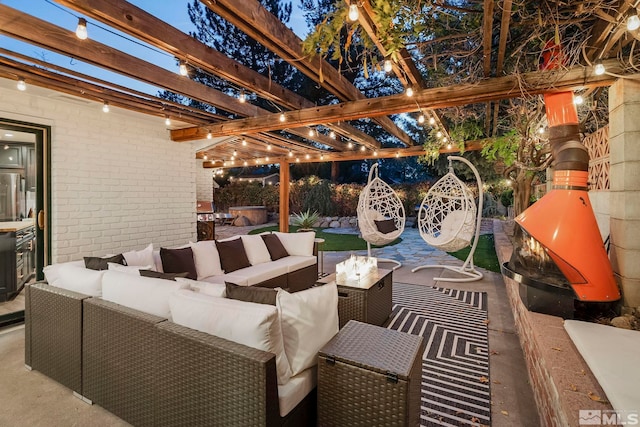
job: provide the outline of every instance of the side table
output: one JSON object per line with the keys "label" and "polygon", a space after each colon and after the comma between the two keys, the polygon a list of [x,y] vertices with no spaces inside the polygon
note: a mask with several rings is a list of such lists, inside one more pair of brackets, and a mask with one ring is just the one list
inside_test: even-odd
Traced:
{"label": "side table", "polygon": [[418,426],[420,421],[421,381],[422,371],[422,356],[425,350],[425,341],[422,337],[359,322],[351,320],[336,336],[320,350],[318,364],[318,424],[323,427],[340,426]]}

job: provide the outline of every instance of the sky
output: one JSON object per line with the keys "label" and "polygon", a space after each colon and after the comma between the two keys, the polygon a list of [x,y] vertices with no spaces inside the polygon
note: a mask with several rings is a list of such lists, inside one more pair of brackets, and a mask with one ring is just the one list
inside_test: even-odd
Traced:
{"label": "sky", "polygon": [[[106,70],[46,50],[30,44],[18,41],[12,38],[0,35],[0,46],[7,49],[61,66],[82,73],[93,76],[155,96],[159,90],[158,88]],[[106,25],[92,19],[87,19],[88,23],[87,27],[90,38],[145,60],[172,71],[176,71],[177,66],[175,58],[171,55],[153,48],[142,46],[131,41],[132,37],[115,31],[125,37],[119,36],[105,30]],[[80,14],[72,10],[61,6],[51,0],[0,0],[2,4],[24,12],[64,28],[75,30]],[[186,33],[195,28],[189,19],[187,9],[188,0],[127,0],[132,4],[159,18]],[[306,26],[299,6],[300,0],[292,0],[292,16],[289,24],[300,37],[305,38]]]}

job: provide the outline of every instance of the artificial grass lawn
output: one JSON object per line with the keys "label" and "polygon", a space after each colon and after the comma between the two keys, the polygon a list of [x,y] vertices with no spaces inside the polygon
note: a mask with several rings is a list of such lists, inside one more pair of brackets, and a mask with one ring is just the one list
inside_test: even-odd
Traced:
{"label": "artificial grass lawn", "polygon": [[[497,273],[500,273],[500,265],[495,251],[494,234],[484,234],[479,237],[477,246],[474,255],[474,265],[478,266]],[[449,254],[459,259],[465,261],[470,251],[471,247],[470,246],[458,251]]]}
{"label": "artificial grass lawn", "polygon": [[[317,238],[321,238],[325,240],[324,245],[320,248],[324,251],[343,251],[366,250],[367,248],[367,242],[357,235],[329,233],[325,233],[323,228],[314,228]],[[248,234],[256,234],[268,231],[279,231],[279,226],[271,226],[252,230]],[[403,240],[400,238],[385,246],[391,246],[399,243]],[[295,232],[300,227],[290,226],[289,228],[289,232]],[[376,248],[379,246],[372,245],[372,247]]]}

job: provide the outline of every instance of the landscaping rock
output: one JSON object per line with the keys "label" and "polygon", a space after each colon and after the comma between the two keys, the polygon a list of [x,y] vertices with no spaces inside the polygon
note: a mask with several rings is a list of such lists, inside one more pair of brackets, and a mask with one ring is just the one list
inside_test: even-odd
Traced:
{"label": "landscaping rock", "polygon": [[357,217],[352,217],[349,219],[349,223],[354,226],[357,224]]}
{"label": "landscaping rock", "polygon": [[620,316],[614,318],[610,320],[611,325],[619,328],[628,329],[632,329],[632,317],[630,316]]}
{"label": "landscaping rock", "polygon": [[340,228],[340,222],[336,220],[332,220],[330,224],[329,223],[329,227],[334,228]]}
{"label": "landscaping rock", "polygon": [[313,225],[314,228],[320,227],[322,222],[323,221],[317,220],[319,221],[316,221]]}
{"label": "landscaping rock", "polygon": [[340,227],[343,228],[350,228],[351,226],[351,225],[348,219],[342,219],[344,220],[340,221]]}
{"label": "landscaping rock", "polygon": [[234,220],[233,225],[236,226],[247,226],[251,225],[251,223],[249,219],[247,217],[243,216],[240,216]]}
{"label": "landscaping rock", "polygon": [[329,227],[330,221],[323,220],[320,224],[319,228],[325,228]]}

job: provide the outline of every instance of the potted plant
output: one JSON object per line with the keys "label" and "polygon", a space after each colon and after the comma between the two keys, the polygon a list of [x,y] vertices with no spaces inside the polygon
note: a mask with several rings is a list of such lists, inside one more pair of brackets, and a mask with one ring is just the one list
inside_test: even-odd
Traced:
{"label": "potted plant", "polygon": [[312,211],[308,210],[307,211],[298,213],[294,215],[293,225],[299,227],[298,232],[310,231],[314,231],[312,227],[319,220],[320,216],[317,211],[310,212]]}

